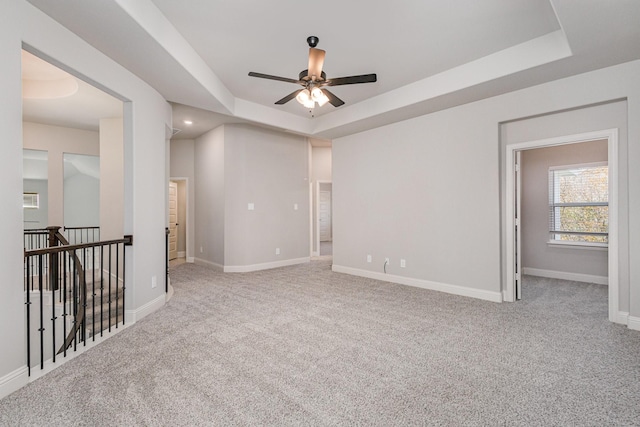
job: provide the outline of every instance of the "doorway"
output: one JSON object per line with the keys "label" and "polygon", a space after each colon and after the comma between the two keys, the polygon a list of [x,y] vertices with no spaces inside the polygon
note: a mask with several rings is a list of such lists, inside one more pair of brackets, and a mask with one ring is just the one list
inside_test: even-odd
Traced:
{"label": "doorway", "polygon": [[187,193],[188,183],[187,178],[177,177],[170,178],[168,191],[169,237],[169,259],[172,265],[177,265],[183,262],[187,262],[187,255],[189,244],[188,232],[190,225],[188,221]]}
{"label": "doorway", "polygon": [[506,258],[507,266],[506,286],[504,300],[513,302],[520,298],[523,272],[522,255],[522,194],[520,160],[524,151],[547,147],[554,147],[600,140],[605,140],[607,145],[608,171],[608,191],[609,195],[608,208],[608,279],[609,321],[616,321],[619,303],[618,262],[618,162],[617,158],[618,148],[618,133],[617,129],[606,130],[514,144],[506,146],[505,166],[506,174]]}
{"label": "doorway", "polygon": [[328,182],[318,181],[316,189],[316,234],[315,238],[316,244],[316,253],[320,256],[325,256],[332,255],[333,235],[332,210],[332,183]]}

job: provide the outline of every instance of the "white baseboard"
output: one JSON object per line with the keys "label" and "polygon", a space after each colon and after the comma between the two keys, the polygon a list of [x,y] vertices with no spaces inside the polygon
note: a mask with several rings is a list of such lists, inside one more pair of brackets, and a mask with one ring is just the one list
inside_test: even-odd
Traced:
{"label": "white baseboard", "polygon": [[313,251],[312,254],[313,257],[317,257],[319,256],[319,252],[315,251]]}
{"label": "white baseboard", "polygon": [[628,316],[627,326],[628,328],[633,330],[640,331],[640,317],[632,316]]}
{"label": "white baseboard", "polygon": [[242,266],[224,266],[224,272],[238,273],[264,270],[288,266],[306,263],[310,262],[310,257],[305,257],[301,258],[291,259],[286,260],[266,263],[257,264]]}
{"label": "white baseboard", "polygon": [[627,312],[618,311],[618,312],[614,314],[612,318],[608,319],[612,322],[625,325],[629,325],[628,324],[629,313]]}
{"label": "white baseboard", "polygon": [[522,272],[526,275],[538,276],[541,277],[558,279],[574,281],[604,285],[608,285],[608,276],[599,276],[576,273],[572,273],[557,271],[533,268],[524,267]]}
{"label": "white baseboard", "polygon": [[225,269],[222,265],[206,260],[205,260],[198,258],[193,258],[193,262],[197,265],[205,266],[216,270],[221,272]]}
{"label": "white baseboard", "polygon": [[58,355],[54,364],[51,358],[44,362],[41,370],[39,363],[31,368],[31,376],[29,376],[28,367],[25,365],[14,371],[0,378],[0,399],[5,397],[32,382],[42,377],[68,361],[73,359],[99,344],[105,340],[127,328],[131,324],[125,324],[119,323],[117,328],[113,326],[111,332],[104,331],[104,336],[96,335],[95,340],[91,338],[84,344],[78,346],[76,351],[69,350],[66,357]]}
{"label": "white baseboard", "polygon": [[167,293],[166,294],[166,302],[169,302],[172,297],[173,297],[174,293],[174,288],[169,284]]}
{"label": "white baseboard", "polygon": [[0,378],[0,399],[1,399],[16,391],[24,386],[29,382],[28,369],[26,365],[25,365],[7,374]]}
{"label": "white baseboard", "polygon": [[186,251],[180,251],[178,252],[177,253],[177,257],[180,258],[185,258],[186,256]]}
{"label": "white baseboard", "polygon": [[196,262],[196,259],[194,257],[190,256],[187,257],[187,262]]}
{"label": "white baseboard", "polygon": [[489,291],[476,289],[455,285],[441,283],[419,279],[375,272],[337,265],[333,264],[332,269],[334,272],[343,273],[363,277],[410,286],[457,295],[485,300],[493,302],[503,302],[502,293],[499,291]]}
{"label": "white baseboard", "polygon": [[140,307],[136,309],[132,310],[125,310],[125,316],[126,322],[134,323],[150,314],[159,309],[166,303],[166,293],[164,292],[156,298]]}

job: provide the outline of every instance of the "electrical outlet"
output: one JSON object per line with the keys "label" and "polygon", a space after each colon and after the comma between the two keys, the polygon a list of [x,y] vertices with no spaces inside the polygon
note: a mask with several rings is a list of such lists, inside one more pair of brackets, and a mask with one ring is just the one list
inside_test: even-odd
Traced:
{"label": "electrical outlet", "polygon": [[151,286],[152,288],[156,288],[157,286],[157,278],[156,276],[152,276],[151,281]]}
{"label": "electrical outlet", "polygon": [[298,205],[296,202],[294,205],[294,210],[298,211],[296,210],[298,210]]}
{"label": "electrical outlet", "polygon": [[251,210],[255,210],[255,206],[254,203],[248,203],[248,210],[253,211]]}
{"label": "electrical outlet", "polygon": [[203,248],[201,245],[200,249],[200,253],[203,253]]}
{"label": "electrical outlet", "polygon": [[280,255],[280,248],[276,248],[275,250],[275,254],[278,255]]}
{"label": "electrical outlet", "polygon": [[400,267],[402,268],[406,268],[406,261],[405,259],[401,259],[400,262]]}
{"label": "electrical outlet", "polygon": [[372,257],[371,255],[367,255],[367,262],[370,263],[372,262]]}

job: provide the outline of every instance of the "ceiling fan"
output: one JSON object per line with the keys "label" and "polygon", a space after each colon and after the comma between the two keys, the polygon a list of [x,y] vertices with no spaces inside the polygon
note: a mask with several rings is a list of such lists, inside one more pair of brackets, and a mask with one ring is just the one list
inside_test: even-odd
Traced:
{"label": "ceiling fan", "polygon": [[274,103],[280,105],[284,104],[295,98],[299,102],[308,108],[313,109],[316,102],[321,107],[328,102],[335,107],[342,106],[345,102],[324,87],[330,86],[334,86],[377,82],[376,74],[370,74],[327,79],[325,73],[322,69],[326,51],[316,48],[320,38],[315,36],[311,36],[306,39],[309,46],[309,52],[308,69],[299,72],[299,80],[253,72],[249,72],[249,76],[292,83],[301,85],[302,89],[297,90]]}

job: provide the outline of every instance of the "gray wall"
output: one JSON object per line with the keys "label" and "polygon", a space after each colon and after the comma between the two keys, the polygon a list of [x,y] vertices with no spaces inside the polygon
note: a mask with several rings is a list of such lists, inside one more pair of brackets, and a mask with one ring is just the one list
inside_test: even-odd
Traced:
{"label": "gray wall", "polygon": [[196,254],[195,245],[195,230],[196,226],[195,219],[195,140],[171,140],[170,145],[170,178],[179,178],[178,183],[179,206],[181,206],[181,197],[185,198],[186,202],[184,215],[179,215],[180,220],[179,231],[179,251],[186,251],[186,255],[187,261],[192,262]]}
{"label": "gray wall", "polygon": [[100,180],[84,174],[76,174],[69,177],[64,180],[64,227],[75,227],[100,226]]}
{"label": "gray wall", "polygon": [[[305,138],[245,125],[223,125],[198,138],[195,143],[195,236],[196,260],[219,267],[231,269],[249,267],[309,257],[309,215],[308,148]],[[248,210],[248,203],[253,203],[255,210]],[[280,254],[276,255],[276,248],[280,249]]]}
{"label": "gray wall", "polygon": [[[490,299],[498,299],[500,290],[499,221],[499,168],[497,154],[497,122],[490,128],[486,115],[486,108],[472,104],[420,117],[336,140],[333,144],[333,261],[335,266],[351,268],[360,275],[369,272],[384,274],[384,261],[388,256],[387,274],[455,287],[474,288],[476,296],[485,296]],[[406,268],[400,268],[400,259],[406,259]],[[373,262],[366,262],[370,253]]]}
{"label": "gray wall", "polygon": [[607,140],[602,140],[522,151],[521,164],[522,196],[521,202],[522,210],[521,222],[522,226],[522,260],[525,273],[531,268],[556,272],[576,273],[604,277],[608,276],[608,255],[606,249],[598,248],[562,247],[548,245],[549,237],[549,190],[548,175],[550,167],[577,164],[607,161],[608,153]]}
{"label": "gray wall", "polygon": [[[225,266],[246,266],[309,257],[309,195],[308,146],[306,138],[245,125],[225,125],[225,132]],[[248,203],[254,203],[255,210],[248,211]],[[280,248],[280,254],[276,256],[275,249]],[[294,210],[295,203],[299,209]]]}
{"label": "gray wall", "polygon": [[23,192],[38,193],[39,195],[39,209],[28,208],[23,209],[24,215],[24,229],[31,229],[46,228],[48,225],[48,180],[23,179]]}
{"label": "gray wall", "polygon": [[[626,121],[626,117],[640,117],[640,60],[630,63],[560,80],[434,113],[338,139],[333,141],[334,225],[334,269],[362,275],[383,274],[384,257],[391,258],[388,273],[416,284],[444,285],[440,289],[481,297],[500,298],[506,274],[505,235],[505,186],[504,157],[505,145],[535,139],[617,127],[620,131],[619,220],[621,239],[619,243],[620,269],[620,311],[630,311],[630,322],[640,329],[640,175],[640,168],[626,168],[627,164],[640,164],[640,121]],[[595,105],[596,116],[583,114],[587,105]],[[399,258],[406,258],[407,268],[399,268]],[[600,104],[626,98],[628,103]],[[366,254],[373,255],[373,263],[366,263]]]}
{"label": "gray wall", "polygon": [[[615,128],[619,130],[618,177],[619,189],[618,193],[619,257],[619,307],[621,312],[628,312],[632,290],[629,283],[633,283],[630,277],[630,249],[631,218],[630,213],[633,209],[630,205],[630,199],[635,191],[640,192],[640,180],[634,182],[630,175],[633,170],[629,168],[631,153],[635,143],[640,150],[640,139],[631,140],[632,122],[628,122],[627,118],[630,101],[618,101],[579,108],[506,123],[501,126],[502,146],[514,143],[539,140],[549,138]],[[613,67],[611,71],[625,67]],[[640,204],[637,211],[640,219]],[[640,312],[640,301],[638,301],[638,309]],[[602,80],[600,84],[606,85]],[[555,86],[551,84],[543,86]],[[598,84],[594,82],[589,85]]]}
{"label": "gray wall", "polygon": [[22,142],[25,149],[34,149],[48,152],[48,225],[54,225],[61,226],[65,225],[64,198],[64,153],[71,153],[98,156],[100,155],[99,132],[28,122],[24,122],[22,126],[23,130],[23,137]]}
{"label": "gray wall", "polygon": [[225,254],[224,250],[225,234],[225,131],[225,126],[221,126],[198,138],[195,143],[195,160],[194,164],[195,178],[195,258],[221,267],[225,265]]}

